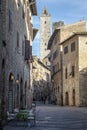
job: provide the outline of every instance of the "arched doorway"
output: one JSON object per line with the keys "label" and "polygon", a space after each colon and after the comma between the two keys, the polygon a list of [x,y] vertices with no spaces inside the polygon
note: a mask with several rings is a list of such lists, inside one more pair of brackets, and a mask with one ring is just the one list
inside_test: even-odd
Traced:
{"label": "arched doorway", "polygon": [[9,84],[8,97],[8,110],[11,114],[13,111],[14,106],[13,97],[13,85],[14,75],[11,73],[10,72],[9,79]]}
{"label": "arched doorway", "polygon": [[20,108],[20,89],[19,78],[19,74],[17,74],[16,87],[17,87],[16,90],[17,92],[16,103],[17,108]]}
{"label": "arched doorway", "polygon": [[65,105],[69,105],[69,97],[68,92],[66,92],[65,97]]}
{"label": "arched doorway", "polygon": [[22,110],[23,106],[23,81],[21,77],[20,86],[20,107]]}
{"label": "arched doorway", "polygon": [[75,106],[75,89],[73,89],[73,106]]}
{"label": "arched doorway", "polygon": [[25,108],[27,108],[27,80],[25,83],[25,99],[24,104],[25,102]]}

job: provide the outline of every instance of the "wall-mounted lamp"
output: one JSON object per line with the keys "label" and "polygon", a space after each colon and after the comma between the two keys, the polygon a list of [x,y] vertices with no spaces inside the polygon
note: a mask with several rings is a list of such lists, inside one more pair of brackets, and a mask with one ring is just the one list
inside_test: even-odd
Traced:
{"label": "wall-mounted lamp", "polygon": [[52,83],[54,83],[54,80],[52,78]]}
{"label": "wall-mounted lamp", "polygon": [[14,75],[11,75],[10,80],[13,81],[14,79]]}
{"label": "wall-mounted lamp", "polygon": [[19,84],[19,80],[17,78],[16,83],[17,84]]}

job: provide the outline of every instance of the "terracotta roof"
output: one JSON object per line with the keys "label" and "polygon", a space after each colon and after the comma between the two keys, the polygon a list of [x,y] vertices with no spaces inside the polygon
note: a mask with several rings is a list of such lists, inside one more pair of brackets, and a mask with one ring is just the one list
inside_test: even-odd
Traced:
{"label": "terracotta roof", "polygon": [[72,35],[60,43],[61,46],[64,42],[65,42],[72,38],[73,37],[77,35],[87,35],[87,32],[73,32],[73,35]]}

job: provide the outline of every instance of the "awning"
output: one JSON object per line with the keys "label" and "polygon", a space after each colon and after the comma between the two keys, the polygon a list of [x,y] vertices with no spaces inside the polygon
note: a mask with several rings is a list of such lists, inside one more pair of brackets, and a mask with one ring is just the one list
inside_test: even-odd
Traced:
{"label": "awning", "polygon": [[29,0],[29,4],[32,14],[33,15],[37,15],[37,11],[36,4],[36,0]]}
{"label": "awning", "polygon": [[34,28],[33,29],[33,41],[38,31],[38,29]]}

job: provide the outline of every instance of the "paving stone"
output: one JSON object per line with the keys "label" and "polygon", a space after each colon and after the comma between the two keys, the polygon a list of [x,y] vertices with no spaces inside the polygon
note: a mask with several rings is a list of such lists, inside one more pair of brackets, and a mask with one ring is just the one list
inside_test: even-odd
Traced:
{"label": "paving stone", "polygon": [[7,129],[5,128],[4,130],[87,130],[87,108],[83,108],[71,107],[63,107],[55,106],[49,105],[51,106],[45,105],[46,106],[40,105],[35,109],[37,109],[36,116],[36,126],[34,127],[15,127],[7,126]]}

